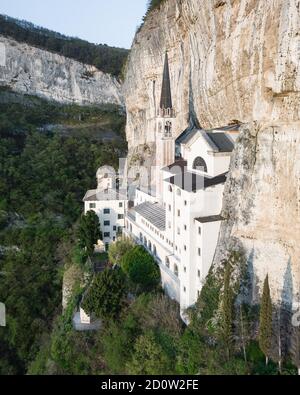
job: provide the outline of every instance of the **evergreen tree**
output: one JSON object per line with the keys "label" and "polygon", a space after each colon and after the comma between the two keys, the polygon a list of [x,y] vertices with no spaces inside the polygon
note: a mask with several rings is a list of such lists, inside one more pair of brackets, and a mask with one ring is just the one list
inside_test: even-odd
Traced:
{"label": "evergreen tree", "polygon": [[126,296],[126,282],[125,277],[121,269],[106,269],[105,271],[97,275],[96,276],[92,284],[83,301],[82,306],[85,311],[90,314],[94,313],[99,318],[106,320],[117,318],[122,309],[125,296]]}
{"label": "evergreen tree", "polygon": [[227,352],[227,357],[229,361],[233,337],[233,293],[230,282],[231,277],[231,273],[232,269],[229,260],[226,264],[224,278],[224,288],[222,304],[221,313],[221,338],[226,348]]}
{"label": "evergreen tree", "polygon": [[90,211],[86,213],[88,214],[82,216],[79,223],[78,232],[79,244],[81,248],[86,248],[87,254],[90,256],[94,253],[94,246],[98,240],[102,238],[100,228],[99,219],[97,215],[94,211]]}
{"label": "evergreen tree", "polygon": [[260,316],[259,339],[259,345],[261,350],[264,354],[266,358],[266,365],[268,365],[271,350],[272,338],[272,302],[270,294],[269,279],[267,274],[264,284],[263,293],[261,303]]}
{"label": "evergreen tree", "polygon": [[291,342],[291,353],[293,362],[296,367],[297,367],[298,371],[298,375],[300,375],[300,327],[298,326],[294,326],[296,327],[293,327]]}

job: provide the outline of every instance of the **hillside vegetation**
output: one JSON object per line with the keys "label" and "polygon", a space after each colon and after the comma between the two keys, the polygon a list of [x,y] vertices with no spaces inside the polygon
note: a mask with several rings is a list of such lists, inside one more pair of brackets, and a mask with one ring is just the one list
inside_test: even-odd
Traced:
{"label": "hillside vegetation", "polygon": [[74,37],[68,37],[58,33],[35,25],[25,21],[21,21],[4,15],[0,15],[0,35],[12,38],[19,42],[25,43],[49,51],[54,52],[66,57],[74,59],[83,63],[93,65],[102,71],[119,77],[128,54],[128,50],[120,48],[111,47],[104,44],[93,44],[81,39]]}
{"label": "hillside vegetation", "polygon": [[[2,89],[0,93],[0,281],[0,301],[5,303],[7,311],[7,326],[0,329],[0,374],[24,374],[51,332],[54,318],[61,313],[62,287],[62,279],[68,255],[67,247],[74,244],[76,223],[82,212],[82,199],[87,189],[96,186],[95,173],[98,167],[105,164],[118,166],[118,158],[126,155],[126,144],[124,138],[124,116],[117,107],[93,107],[63,106],[33,97],[27,97]],[[101,125],[115,132],[117,138],[102,143],[101,135]],[[95,133],[89,133],[89,125],[100,125]]]}

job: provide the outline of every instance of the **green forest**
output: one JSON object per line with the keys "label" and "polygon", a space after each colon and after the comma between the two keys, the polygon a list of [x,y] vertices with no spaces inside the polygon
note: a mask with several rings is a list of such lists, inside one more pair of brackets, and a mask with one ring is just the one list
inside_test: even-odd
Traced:
{"label": "green forest", "polygon": [[[35,358],[41,346],[51,333],[54,319],[61,314],[62,282],[67,254],[64,249],[66,245],[72,245],[72,240],[75,236],[76,223],[82,212],[82,199],[87,189],[96,186],[95,173],[98,167],[104,164],[118,165],[118,158],[126,155],[127,147],[124,138],[124,113],[118,108],[108,106],[100,108],[94,107],[64,106],[39,99],[15,94],[3,88],[0,93],[0,293],[0,300],[5,302],[7,310],[7,328],[0,328],[0,374],[25,374],[30,364]],[[117,133],[119,138],[103,143],[101,139],[101,124]],[[86,122],[90,125],[95,124],[99,131],[97,136],[88,133]]]}
{"label": "green forest", "polygon": [[12,38],[19,42],[23,42],[36,47],[56,53],[74,59],[83,63],[93,65],[102,71],[116,76],[120,76],[128,55],[128,50],[120,48],[111,47],[104,44],[93,44],[81,39],[74,37],[68,37],[53,31],[37,26],[25,21],[20,21],[16,19],[2,15],[0,15],[0,34],[6,37]]}

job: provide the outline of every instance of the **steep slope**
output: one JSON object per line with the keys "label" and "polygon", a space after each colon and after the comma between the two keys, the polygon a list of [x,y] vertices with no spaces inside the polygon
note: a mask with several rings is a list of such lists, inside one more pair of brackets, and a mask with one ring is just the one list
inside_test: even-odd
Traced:
{"label": "steep slope", "polygon": [[64,103],[74,103],[82,105],[89,104],[103,104],[108,103],[122,105],[123,101],[121,90],[121,85],[115,77],[100,71],[93,66],[87,65],[63,56],[34,47],[0,36],[0,86],[6,86],[15,91],[32,95],[36,95],[46,99],[53,100]]}
{"label": "steep slope", "polygon": [[[130,155],[135,154],[139,145],[141,156],[145,142],[155,151],[155,109],[159,99],[164,53],[167,49],[169,54],[173,101],[177,114],[175,129],[178,136],[186,127],[190,116],[204,128],[223,126],[235,120],[245,123],[244,131],[238,142],[226,190],[224,202],[224,214],[228,217],[222,229],[215,265],[219,264],[221,258],[231,245],[241,245],[246,251],[252,277],[259,286],[269,272],[273,299],[283,299],[288,303],[295,299],[300,287],[299,249],[300,241],[299,189],[300,163],[300,124],[299,120],[300,78],[299,48],[300,0],[202,0],[166,0],[162,5],[149,14],[143,26],[136,35],[128,64],[125,91],[127,111],[127,135]],[[258,298],[255,290],[253,298]]]}

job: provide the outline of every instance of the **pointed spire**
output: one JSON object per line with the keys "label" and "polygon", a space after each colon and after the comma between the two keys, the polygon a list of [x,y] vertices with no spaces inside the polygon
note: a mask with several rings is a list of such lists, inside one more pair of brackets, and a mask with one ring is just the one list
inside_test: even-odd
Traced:
{"label": "pointed spire", "polygon": [[166,50],[164,68],[163,77],[162,88],[160,106],[161,109],[172,109],[172,102],[171,89],[170,78],[169,67],[168,54]]}

